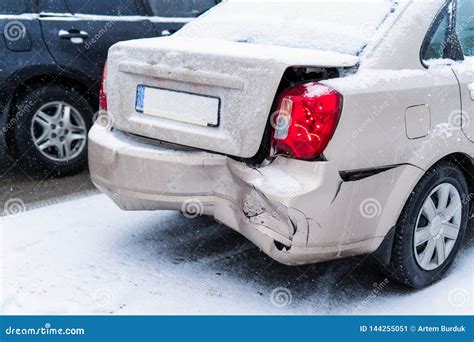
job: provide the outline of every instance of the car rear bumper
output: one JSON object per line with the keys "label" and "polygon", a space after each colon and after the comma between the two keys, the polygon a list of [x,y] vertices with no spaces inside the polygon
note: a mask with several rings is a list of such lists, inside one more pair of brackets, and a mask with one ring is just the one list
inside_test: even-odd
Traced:
{"label": "car rear bumper", "polygon": [[256,169],[226,156],[194,150],[176,150],[163,147],[154,142],[114,130],[109,130],[96,124],[91,130],[89,138],[89,159],[92,182],[125,210],[177,210],[185,212],[186,216],[211,215],[218,221],[241,233],[273,259],[286,264],[303,264],[374,252],[397,219],[403,202],[402,198],[408,195],[421,170],[411,166],[401,166],[357,182],[343,182],[334,162],[309,162],[278,158],[270,165]]}

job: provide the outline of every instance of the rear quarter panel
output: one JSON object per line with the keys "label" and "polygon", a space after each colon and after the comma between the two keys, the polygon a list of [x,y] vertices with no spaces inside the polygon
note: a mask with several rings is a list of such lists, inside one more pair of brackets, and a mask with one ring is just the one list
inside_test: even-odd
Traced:
{"label": "rear quarter panel", "polygon": [[[352,170],[401,164],[410,164],[426,169],[435,161],[449,154],[461,151],[461,147],[464,137],[460,129],[456,128],[450,120],[460,110],[459,85],[450,67],[444,67],[437,70],[387,70],[365,71],[356,76],[326,82],[343,94],[344,99],[342,116],[334,136],[325,153],[327,159],[336,161],[340,170]],[[431,114],[430,127],[425,136],[417,139],[410,139],[407,134],[406,117],[407,107],[427,105]]]}
{"label": "rear quarter panel", "polygon": [[[323,82],[339,91],[344,97],[342,116],[333,138],[325,152],[326,159],[336,161],[340,170],[352,170],[401,164],[411,164],[425,170],[445,156],[462,150],[465,138],[459,128],[452,124],[452,119],[460,109],[459,83],[449,65],[427,70],[421,63],[420,52],[423,41],[434,18],[445,2],[444,0],[413,1],[388,31],[385,36],[362,60],[360,70],[355,75]],[[430,124],[425,136],[414,139],[410,139],[407,133],[406,114],[407,107],[428,105],[430,113]]]}

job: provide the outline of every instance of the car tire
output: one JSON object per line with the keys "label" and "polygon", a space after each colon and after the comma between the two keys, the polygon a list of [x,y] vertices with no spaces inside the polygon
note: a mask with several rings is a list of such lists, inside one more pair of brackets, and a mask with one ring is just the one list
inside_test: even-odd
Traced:
{"label": "car tire", "polygon": [[[74,89],[56,85],[52,85],[36,88],[18,101],[15,112],[14,141],[14,151],[18,163],[24,170],[32,176],[44,177],[49,176],[62,176],[74,174],[82,171],[87,164],[87,133],[91,126],[94,112],[89,102]],[[46,140],[41,140],[44,136]],[[79,138],[84,135],[84,139]]]}
{"label": "car tire", "polygon": [[[396,226],[390,265],[390,273],[394,279],[410,287],[417,288],[425,287],[440,278],[453,261],[459,251],[467,226],[469,215],[469,187],[461,170],[450,162],[441,162],[427,172],[414,189],[405,206]],[[455,239],[454,239],[456,226],[460,226]],[[448,218],[455,213],[452,219]],[[443,207],[448,207],[444,211]]]}

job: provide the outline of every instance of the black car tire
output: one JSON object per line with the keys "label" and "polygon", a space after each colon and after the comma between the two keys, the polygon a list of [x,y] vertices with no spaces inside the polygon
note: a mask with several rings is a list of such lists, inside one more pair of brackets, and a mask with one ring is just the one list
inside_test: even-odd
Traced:
{"label": "black car tire", "polygon": [[63,102],[74,107],[83,120],[87,131],[91,128],[94,112],[89,102],[74,89],[59,85],[50,85],[36,88],[27,94],[17,102],[16,109],[14,113],[14,125],[13,130],[14,152],[18,163],[23,170],[33,176],[45,177],[50,176],[64,176],[74,174],[82,171],[87,164],[87,141],[79,154],[70,159],[62,161],[58,161],[50,159],[43,155],[35,145],[31,131],[32,122],[34,114],[46,104],[53,102]]}
{"label": "black car tire", "polygon": [[[467,227],[469,215],[469,189],[464,175],[460,169],[450,162],[441,162],[427,172],[417,185],[408,200],[399,219],[396,227],[389,271],[390,275],[396,280],[407,286],[415,288],[422,288],[439,279],[451,264],[459,251]],[[423,269],[418,262],[414,248],[415,240],[415,233],[418,217],[423,205],[429,196],[436,188],[443,184],[450,184],[457,190],[461,197],[462,209],[462,218],[460,223],[459,234],[450,253],[444,262],[436,268],[431,270]]]}

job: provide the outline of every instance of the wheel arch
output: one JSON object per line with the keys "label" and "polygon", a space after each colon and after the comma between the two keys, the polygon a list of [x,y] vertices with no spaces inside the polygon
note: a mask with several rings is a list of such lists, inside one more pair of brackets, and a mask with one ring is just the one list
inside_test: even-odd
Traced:
{"label": "wheel arch", "polygon": [[467,154],[462,152],[455,152],[444,156],[438,160],[434,160],[425,170],[421,177],[417,181],[415,185],[416,186],[427,172],[434,168],[439,164],[447,161],[450,162],[460,169],[464,175],[465,178],[468,185],[470,195],[471,193],[470,209],[472,213],[474,210],[474,202],[471,200],[474,196],[474,159]]}
{"label": "wheel arch", "polygon": [[[469,192],[474,195],[474,160],[468,155],[460,152],[458,153],[453,153],[446,156],[437,161],[431,165],[427,171],[442,162],[448,161],[452,163],[460,169],[464,175],[469,187]],[[471,204],[471,210],[472,208],[472,202]]]}
{"label": "wheel arch", "polygon": [[[416,182],[412,190],[412,192],[428,171],[434,168],[439,164],[448,161],[459,167],[464,175],[469,187],[469,192],[472,196],[471,197],[470,209],[471,213],[474,213],[474,204],[472,200],[474,196],[474,160],[468,155],[460,152],[447,155],[440,159],[433,162],[420,176]],[[385,265],[389,265],[391,257],[395,231],[395,225],[389,229],[389,230],[383,241],[376,251],[372,253],[378,263]],[[398,215],[401,215],[411,192],[407,194],[407,195]]]}

